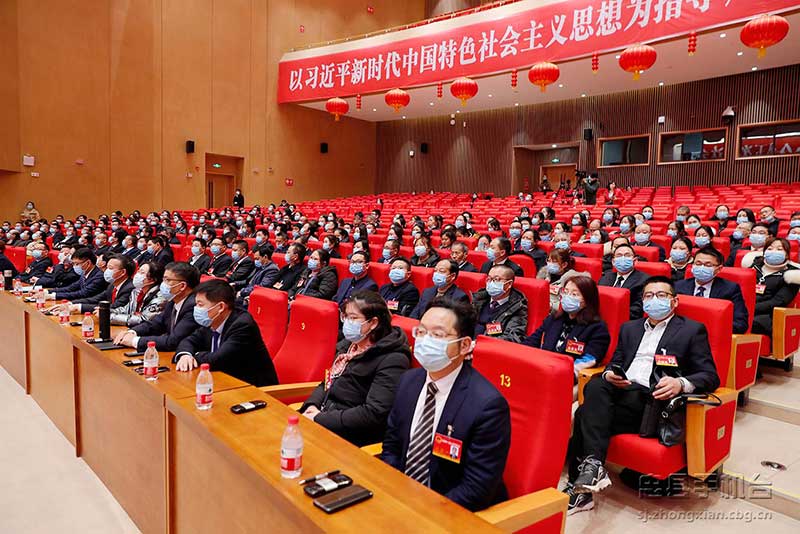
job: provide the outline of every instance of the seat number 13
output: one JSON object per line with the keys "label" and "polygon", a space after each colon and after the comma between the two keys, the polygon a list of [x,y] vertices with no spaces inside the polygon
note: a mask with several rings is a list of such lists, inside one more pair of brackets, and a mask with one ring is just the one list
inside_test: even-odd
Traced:
{"label": "seat number 13", "polygon": [[500,377],[500,385],[503,387],[510,388],[511,386],[511,378],[509,375],[501,374]]}

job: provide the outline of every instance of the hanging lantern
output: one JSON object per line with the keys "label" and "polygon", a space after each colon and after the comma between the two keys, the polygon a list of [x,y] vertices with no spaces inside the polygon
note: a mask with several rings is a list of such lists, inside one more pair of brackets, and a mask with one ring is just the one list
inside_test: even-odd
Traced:
{"label": "hanging lantern", "polygon": [[336,97],[334,97],[329,99],[326,103],[325,107],[328,112],[334,115],[336,121],[340,121],[340,116],[346,114],[349,110],[349,105],[346,100]]}
{"label": "hanging lantern", "polygon": [[596,51],[592,54],[591,65],[592,73],[596,75],[599,69],[599,55]]}
{"label": "hanging lantern", "polygon": [[541,62],[533,65],[529,71],[528,74],[529,81],[534,85],[539,86],[542,92],[545,92],[546,86],[557,81],[560,75],[560,70],[558,66],[550,62]]}
{"label": "hanging lantern", "polygon": [[749,47],[759,49],[758,54],[759,58],[764,57],[766,53],[766,48],[775,45],[785,38],[789,30],[789,23],[784,17],[776,15],[762,15],[748,22],[741,30],[740,37],[742,43]]}
{"label": "hanging lantern", "polygon": [[688,53],[691,57],[695,54],[697,46],[697,35],[695,31],[693,31],[689,34],[688,41]]}
{"label": "hanging lantern", "polygon": [[451,94],[455,97],[461,100],[462,106],[465,106],[467,101],[475,96],[478,92],[478,84],[472,79],[466,77],[462,77],[453,81],[450,87]]}
{"label": "hanging lantern", "polygon": [[511,73],[511,86],[515,93],[517,91],[518,79],[518,73],[517,69],[513,69]]}
{"label": "hanging lantern", "polygon": [[628,48],[621,53],[619,60],[619,64],[622,69],[633,74],[633,79],[638,81],[641,73],[650,68],[656,62],[657,54],[656,49],[648,45],[635,45]]}
{"label": "hanging lantern", "polygon": [[443,84],[442,82],[438,82],[436,87],[437,95],[437,99],[442,99],[443,95]]}
{"label": "hanging lantern", "polygon": [[395,113],[399,113],[400,109],[406,106],[410,103],[410,94],[403,90],[398,88],[390,91],[385,95],[385,103],[394,109]]}
{"label": "hanging lantern", "polygon": [[362,106],[362,97],[359,93],[357,96],[356,94],[356,110],[361,110]]}

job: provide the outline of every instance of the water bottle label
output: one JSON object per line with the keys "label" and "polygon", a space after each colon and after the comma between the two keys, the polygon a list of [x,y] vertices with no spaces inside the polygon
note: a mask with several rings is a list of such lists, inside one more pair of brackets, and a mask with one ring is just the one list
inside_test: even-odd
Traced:
{"label": "water bottle label", "polygon": [[93,338],[94,336],[94,330],[92,329],[84,329],[82,332],[83,338]]}
{"label": "water bottle label", "polygon": [[286,455],[294,451],[287,451],[282,449],[281,456],[281,469],[285,471],[299,471],[302,467],[302,455],[294,457],[287,457]]}
{"label": "water bottle label", "polygon": [[201,405],[208,404],[212,403],[212,399],[213,395],[212,393],[199,393],[199,391],[196,395],[196,403]]}
{"label": "water bottle label", "polygon": [[63,315],[63,314],[59,316],[59,321],[61,324],[68,323],[70,318],[70,316],[68,315]]}
{"label": "water bottle label", "polygon": [[145,362],[144,371],[144,376],[146,377],[150,377],[155,376],[158,374],[158,370],[157,365],[152,365],[147,362]]}

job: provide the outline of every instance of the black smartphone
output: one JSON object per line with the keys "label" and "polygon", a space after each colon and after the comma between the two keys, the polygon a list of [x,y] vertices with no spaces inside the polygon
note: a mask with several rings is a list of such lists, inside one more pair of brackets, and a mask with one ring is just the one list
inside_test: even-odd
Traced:
{"label": "black smartphone", "polygon": [[128,367],[141,366],[143,365],[143,360],[141,359],[133,359],[131,360],[123,361],[122,364]]}
{"label": "black smartphone", "polygon": [[607,367],[607,369],[614,373],[616,376],[620,377],[625,380],[627,380],[627,378],[626,374],[624,370],[620,365],[616,364],[612,364]]}
{"label": "black smartphone", "polygon": [[230,410],[235,414],[241,414],[265,408],[267,406],[267,402],[262,400],[252,400],[254,401],[244,402],[231,406]]}
{"label": "black smartphone", "polygon": [[129,351],[122,354],[126,357],[135,357],[144,355],[144,352],[134,351]]}
{"label": "black smartphone", "polygon": [[91,339],[86,339],[85,341],[90,344],[102,344],[109,343],[113,340],[109,339],[97,338],[89,338]]}
{"label": "black smartphone", "polygon": [[77,321],[71,321],[70,323],[69,321],[69,326],[75,327],[79,327],[82,326],[82,323]]}
{"label": "black smartphone", "polygon": [[[165,366],[160,366],[162,367],[158,367],[158,374],[162,373],[167,372],[171,369],[170,368]],[[142,375],[144,374],[144,367],[137,367],[135,370],[137,374]]]}
{"label": "black smartphone", "polygon": [[342,474],[336,474],[308,484],[304,486],[304,492],[310,497],[317,498],[345,487],[352,485],[353,481],[349,476]]}
{"label": "black smartphone", "polygon": [[359,485],[353,485],[337,490],[313,500],[313,504],[327,513],[334,513],[345,508],[372,497],[373,493],[369,490]]}

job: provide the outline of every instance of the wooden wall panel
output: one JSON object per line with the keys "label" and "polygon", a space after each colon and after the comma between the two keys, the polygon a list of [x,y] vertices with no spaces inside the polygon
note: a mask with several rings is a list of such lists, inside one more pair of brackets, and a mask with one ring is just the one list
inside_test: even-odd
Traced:
{"label": "wooden wall panel", "polygon": [[17,0],[3,0],[0,4],[0,69],[2,80],[0,84],[0,139],[0,171],[19,171],[21,166],[20,137],[20,121],[19,68],[18,57],[19,53],[17,25]]}
{"label": "wooden wall panel", "polygon": [[[800,118],[800,103],[796,89],[800,84],[800,65],[676,85],[521,107],[459,114],[457,127],[451,127],[447,116],[379,123],[376,192],[443,190],[459,192],[492,191],[500,195],[516,193],[512,186],[513,146],[579,142],[579,169],[595,170],[597,138],[646,133],[652,134],[650,166],[644,167],[626,167],[599,170],[603,184],[612,179],[621,185],[642,186],[709,184],[800,180],[800,157],[762,159],[750,161],[734,161],[735,143],[729,144],[725,161],[674,165],[656,165],[658,132],[722,126],[721,113],[730,104],[737,110],[730,134],[735,135],[737,124],[796,118]],[[426,158],[407,158],[408,147],[428,141],[432,149]],[[594,140],[583,141],[583,128],[593,128]],[[665,124],[660,126],[657,121],[659,115],[665,116]]]}

